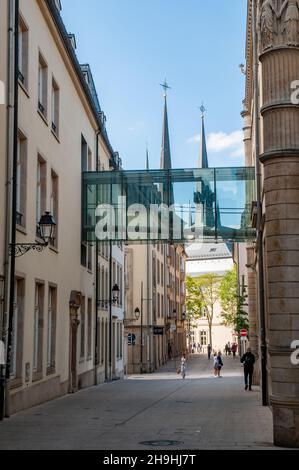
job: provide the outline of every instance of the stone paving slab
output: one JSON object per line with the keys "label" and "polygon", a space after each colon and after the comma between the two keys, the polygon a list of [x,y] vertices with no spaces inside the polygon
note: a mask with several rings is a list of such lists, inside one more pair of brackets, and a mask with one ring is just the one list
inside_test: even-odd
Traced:
{"label": "stone paving slab", "polygon": [[[0,449],[55,449],[134,450],[239,449],[273,449],[272,424],[272,415],[269,408],[262,407],[260,390],[255,387],[253,392],[245,392],[243,384],[242,371],[238,358],[224,358],[223,378],[214,379],[211,372],[212,364],[205,356],[195,356],[189,360],[186,380],[177,375],[175,361],[171,361],[168,365],[155,374],[141,376],[130,376],[127,380],[98,386],[59,399],[18,414],[0,424]],[[179,442],[173,447],[152,447],[141,443],[154,440],[171,440]]]}

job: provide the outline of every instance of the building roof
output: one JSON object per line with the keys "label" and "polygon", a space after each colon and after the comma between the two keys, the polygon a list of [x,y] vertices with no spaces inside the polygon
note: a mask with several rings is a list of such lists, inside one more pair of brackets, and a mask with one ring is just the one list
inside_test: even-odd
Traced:
{"label": "building roof", "polygon": [[228,259],[233,257],[226,243],[221,243],[218,244],[214,243],[204,243],[200,244],[194,243],[196,244],[191,244],[186,248],[186,252],[189,260],[199,260],[222,259]]}

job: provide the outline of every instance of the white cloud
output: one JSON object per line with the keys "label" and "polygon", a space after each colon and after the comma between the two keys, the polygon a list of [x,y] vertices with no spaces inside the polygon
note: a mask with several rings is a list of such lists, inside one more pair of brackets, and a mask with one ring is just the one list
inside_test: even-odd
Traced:
{"label": "white cloud", "polygon": [[[224,151],[228,151],[229,156],[233,158],[238,158],[244,157],[243,131],[234,131],[228,134],[224,132],[212,133],[208,134],[207,143],[208,151],[212,153],[218,153]],[[200,134],[188,139],[188,143],[198,143],[201,139]]]}

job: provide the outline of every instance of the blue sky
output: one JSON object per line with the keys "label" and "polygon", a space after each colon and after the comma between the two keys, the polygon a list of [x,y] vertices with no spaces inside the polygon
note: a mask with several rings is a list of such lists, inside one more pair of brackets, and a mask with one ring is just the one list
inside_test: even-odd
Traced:
{"label": "blue sky", "polygon": [[163,103],[163,90],[158,86],[166,78],[171,88],[168,97],[169,120],[173,168],[196,167],[199,149],[200,115],[199,107],[203,101],[207,109],[206,122],[210,166],[239,166],[244,164],[242,144],[242,120],[240,116],[244,94],[244,78],[238,66],[245,61],[246,0],[84,0],[62,0],[62,15],[68,31],[76,35],[78,56],[81,63],[89,63],[92,69],[101,105],[107,117],[107,127],[111,142],[115,150],[119,151],[125,169],[144,169],[146,141],[148,143],[151,168],[159,168],[162,127]]}

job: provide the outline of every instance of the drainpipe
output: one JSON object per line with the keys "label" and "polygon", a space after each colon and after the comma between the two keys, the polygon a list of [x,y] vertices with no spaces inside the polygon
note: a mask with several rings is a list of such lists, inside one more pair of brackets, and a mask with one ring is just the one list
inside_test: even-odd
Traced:
{"label": "drainpipe", "polygon": [[258,54],[257,31],[257,4],[256,0],[252,0],[252,25],[253,47],[253,72],[254,104],[255,147],[255,160],[256,178],[257,200],[257,225],[258,275],[259,305],[260,331],[261,363],[262,393],[262,402],[263,406],[268,406],[268,394],[267,371],[267,355],[266,332],[265,309],[264,267],[263,239],[262,222],[262,201],[261,194],[262,184],[261,165],[259,159],[260,155],[260,113],[259,86],[259,61]]}
{"label": "drainpipe", "polygon": [[[97,374],[98,362],[98,308],[99,290],[98,286],[99,284],[98,261],[98,250],[99,244],[98,239],[96,239],[95,248],[96,246],[95,261],[95,267],[96,271],[95,280],[96,285],[95,288],[95,330],[94,363],[94,384],[98,386],[98,378]],[[102,130],[100,128],[96,133],[96,171],[98,171],[100,162],[99,153],[99,138],[102,134]],[[97,197],[98,195],[98,186],[96,191]],[[98,196],[96,201],[98,202]]]}
{"label": "drainpipe", "polygon": [[[152,330],[151,325],[153,325],[153,301],[152,304],[152,309],[150,312],[150,284],[149,279],[150,273],[153,276],[152,268],[150,271],[150,266],[153,266],[150,257],[150,246],[147,242],[146,248],[147,266],[146,289],[147,295],[146,293],[147,301],[147,323],[149,343],[149,347],[150,355],[149,353],[150,361],[150,365],[149,363],[150,369],[153,367],[153,373],[154,371],[155,360],[153,354],[153,347],[155,351],[155,344],[152,344],[155,340],[153,333],[153,328]],[[142,304],[144,299],[141,299]],[[142,342],[142,336],[141,339]],[[147,355],[147,350],[146,353]]]}
{"label": "drainpipe", "polygon": [[6,349],[6,367],[2,371],[0,383],[0,420],[10,415],[9,404],[9,391],[10,369],[12,339],[13,325],[14,298],[15,294],[15,257],[13,252],[11,257],[8,251],[9,243],[16,244],[16,197],[17,191],[16,184],[17,162],[18,128],[18,64],[19,60],[18,55],[18,40],[19,0],[8,1],[8,22],[9,26],[8,33],[8,95],[7,132],[7,174],[6,207],[6,228],[7,226],[5,241],[5,291],[4,314],[2,329],[2,336]]}

